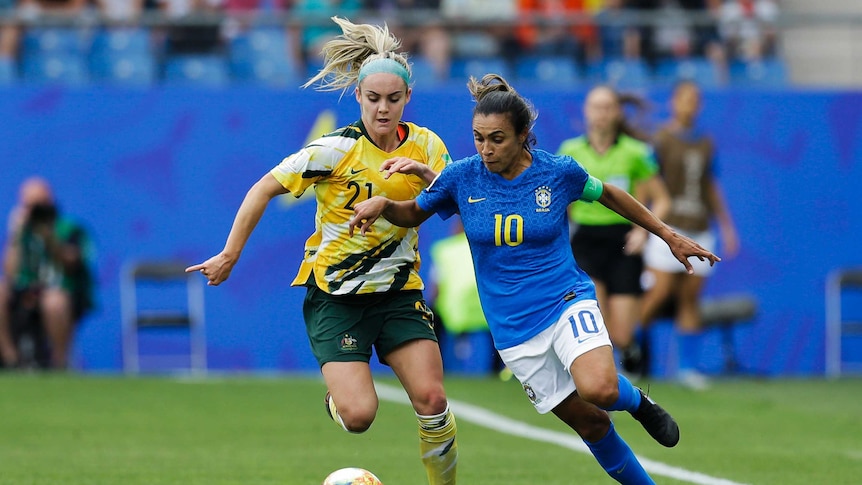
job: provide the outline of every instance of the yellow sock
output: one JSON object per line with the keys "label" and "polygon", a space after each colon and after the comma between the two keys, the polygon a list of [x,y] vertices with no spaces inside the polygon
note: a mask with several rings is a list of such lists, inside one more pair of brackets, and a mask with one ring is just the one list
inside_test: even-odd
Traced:
{"label": "yellow sock", "polygon": [[420,447],[421,458],[425,467],[430,485],[454,485],[456,481],[457,449],[456,436],[457,428],[454,415],[447,408],[442,414],[427,416],[417,415],[419,425]]}

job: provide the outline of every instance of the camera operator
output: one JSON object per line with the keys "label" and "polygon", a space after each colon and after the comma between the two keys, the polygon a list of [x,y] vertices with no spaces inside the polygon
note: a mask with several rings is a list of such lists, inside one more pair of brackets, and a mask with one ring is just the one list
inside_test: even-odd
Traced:
{"label": "camera operator", "polygon": [[19,197],[19,204],[10,214],[8,235],[3,260],[6,281],[0,284],[0,354],[6,367],[14,367],[22,364],[21,335],[29,334],[33,340],[36,364],[61,370],[67,367],[69,350],[75,325],[92,306],[91,296],[92,280],[88,264],[89,241],[85,230],[78,224],[60,215],[49,184],[44,179],[33,177],[22,182]]}

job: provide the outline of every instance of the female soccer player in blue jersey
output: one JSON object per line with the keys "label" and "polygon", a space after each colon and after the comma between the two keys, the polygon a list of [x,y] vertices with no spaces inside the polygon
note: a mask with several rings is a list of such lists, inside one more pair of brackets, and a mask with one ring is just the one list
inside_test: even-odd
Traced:
{"label": "female soccer player in blue jersey", "polygon": [[[423,284],[418,274],[417,233],[414,228],[378,225],[376,235],[360,241],[348,235],[354,203],[373,193],[408,201],[417,195],[451,159],[441,139],[431,130],[400,119],[412,93],[410,66],[398,49],[401,42],[383,27],[332,18],[344,32],[324,45],[325,66],[305,86],[320,82],[320,89],[335,90],[353,88],[361,113],[359,120],[309,143],[263,176],[249,191],[238,210],[223,250],[203,263],[191,266],[185,271],[200,271],[212,286],[227,280],[247,241],[270,200],[286,192],[298,197],[311,187],[317,199],[316,229],[306,242],[305,257],[292,284],[307,287],[303,311],[309,341],[328,388],[325,403],[331,418],[348,432],[362,433],[372,425],[378,409],[378,400],[369,364],[373,346],[380,360],[393,369],[411,401],[418,423],[420,454],[430,485],[455,485],[458,452],[455,419],[449,408],[443,384],[443,364],[433,328],[433,317],[422,296]],[[385,177],[380,168],[385,161],[387,169]]]}
{"label": "female soccer player in blue jersey", "polygon": [[468,85],[476,102],[473,114],[473,135],[478,154],[448,165],[430,186],[414,200],[396,201],[377,196],[356,205],[351,227],[364,235],[375,232],[379,215],[398,226],[415,227],[437,212],[444,218],[460,212],[472,253],[482,306],[499,353],[539,413],[552,412],[583,438],[599,463],[613,479],[626,484],[653,484],[632,451],[616,432],[606,410],[628,410],[660,444],[671,447],[679,441],[679,429],[671,416],[616,371],[611,343],[596,301],[595,286],[575,262],[568,241],[567,206],[574,200],[597,201],[661,237],[681,263],[691,271],[687,258],[694,257],[714,263],[720,259],[688,238],[675,233],[628,193],[593,178],[569,156],[558,156],[530,147],[536,143],[532,128],[536,116],[532,106],[501,77],[491,73],[479,81],[471,78]]}

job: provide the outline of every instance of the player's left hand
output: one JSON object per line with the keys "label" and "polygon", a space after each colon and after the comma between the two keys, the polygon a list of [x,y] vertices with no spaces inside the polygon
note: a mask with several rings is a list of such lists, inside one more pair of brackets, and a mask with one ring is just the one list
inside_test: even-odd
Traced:
{"label": "player's left hand", "polygon": [[385,197],[376,196],[356,204],[354,208],[354,213],[349,222],[349,235],[352,237],[357,226],[359,226],[360,234],[364,236],[366,232],[370,232],[372,224],[379,218],[385,208],[388,201]]}
{"label": "player's left hand", "polygon": [[716,262],[722,261],[719,257],[701,246],[689,237],[674,232],[665,240],[673,254],[686,268],[688,274],[694,274],[694,270],[688,259],[690,257],[697,257],[700,261],[708,260],[711,267]]}

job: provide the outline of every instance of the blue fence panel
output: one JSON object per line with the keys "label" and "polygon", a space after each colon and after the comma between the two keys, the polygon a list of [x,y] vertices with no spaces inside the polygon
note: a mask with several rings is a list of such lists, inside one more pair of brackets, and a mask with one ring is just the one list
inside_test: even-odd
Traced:
{"label": "blue fence panel", "polygon": [[[312,130],[353,122],[360,113],[352,96],[295,89],[226,88],[218,91],[166,86],[142,90],[11,86],[0,90],[0,118],[7,120],[0,134],[0,213],[7,214],[15,202],[18,184],[29,174],[44,174],[55,186],[62,210],[83,220],[91,228],[98,251],[98,308],[82,325],[76,341],[76,364],[87,371],[121,369],[119,274],[124,261],[161,258],[198,262],[221,250],[236,210],[249,187],[281,159],[303,145]],[[742,251],[737,258],[722,262],[707,287],[708,294],[749,291],[759,299],[760,314],[738,343],[740,362],[771,375],[816,375],[824,372],[824,276],[835,267],[860,265],[859,242],[862,238],[862,198],[857,195],[862,173],[862,146],[857,135],[862,127],[862,93],[722,90],[705,92],[704,127],[715,134],[721,163],[721,181],[740,232]],[[304,241],[313,229],[314,203],[287,197],[273,201],[227,284],[205,290],[210,367],[223,370],[317,370],[306,340],[300,307],[305,290],[288,286],[298,266]],[[473,105],[463,85],[415,91],[404,117],[438,131],[455,159],[474,153],[470,117]],[[546,92],[541,86],[517,85],[541,113],[536,129],[539,145],[553,151],[580,127],[583,90]],[[420,251],[448,232],[448,225],[434,217],[421,230]],[[646,93],[656,106],[667,106],[667,90]]]}

